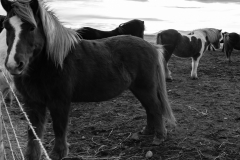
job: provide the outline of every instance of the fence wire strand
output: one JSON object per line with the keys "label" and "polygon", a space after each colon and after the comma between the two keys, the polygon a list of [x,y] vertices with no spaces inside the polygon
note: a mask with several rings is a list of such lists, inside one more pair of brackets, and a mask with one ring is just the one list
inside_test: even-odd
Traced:
{"label": "fence wire strand", "polygon": [[23,152],[21,148],[20,144],[18,140],[16,132],[13,125],[12,120],[8,111],[7,106],[4,100],[4,97],[1,91],[2,100],[3,100],[4,107],[6,111],[10,124],[14,134],[14,136],[16,140],[18,149],[20,150],[20,153],[23,160],[24,160],[24,157]]}
{"label": "fence wire strand", "polygon": [[46,160],[51,160],[51,159],[48,154],[41,141],[41,140],[36,133],[33,126],[32,125],[32,124],[29,119],[27,114],[24,110],[18,98],[17,97],[15,92],[13,88],[9,82],[7,77],[3,71],[2,70],[3,76],[4,76],[6,81],[8,84],[10,89],[13,94],[13,96],[14,96],[21,111],[24,115],[24,116],[26,119],[29,126],[33,133],[36,138],[35,140],[38,141],[39,144],[42,150]]}
{"label": "fence wire strand", "polygon": [[9,134],[6,127],[5,120],[4,122],[3,117],[1,117],[3,125],[7,138],[9,144],[9,148],[10,148],[13,159],[14,160],[15,160],[14,152],[12,146],[10,139]]}

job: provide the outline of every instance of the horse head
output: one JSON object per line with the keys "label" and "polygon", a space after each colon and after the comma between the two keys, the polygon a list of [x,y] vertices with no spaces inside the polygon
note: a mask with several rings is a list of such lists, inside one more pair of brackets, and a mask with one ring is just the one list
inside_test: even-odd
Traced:
{"label": "horse head", "polygon": [[34,59],[32,55],[37,55],[44,45],[43,39],[45,39],[42,33],[43,31],[42,27],[38,27],[40,22],[39,15],[40,15],[39,10],[38,4],[38,0],[29,1],[29,0],[10,1],[6,0],[1,0],[2,5],[6,12],[7,12],[7,16],[5,20],[3,25],[7,32],[6,42],[8,47],[7,52],[7,56],[5,61],[5,65],[9,72],[13,75],[20,75],[26,72],[29,64]]}
{"label": "horse head", "polygon": [[209,31],[208,33],[208,37],[210,42],[213,46],[215,49],[219,49],[220,47],[221,40],[222,42],[223,40],[222,30],[219,30],[215,29],[214,32],[210,33]]}
{"label": "horse head", "polygon": [[29,65],[33,62],[37,63],[36,59],[39,55],[44,56],[48,58],[54,62],[56,66],[63,67],[63,62],[65,58],[69,52],[80,39],[78,33],[74,30],[70,28],[65,28],[51,10],[46,7],[45,2],[38,0],[21,0],[10,2],[7,0],[2,0],[1,2],[3,7],[7,13],[7,17],[4,23],[4,27],[6,28],[7,32],[7,46],[8,44],[7,57],[5,62],[5,66],[12,75],[20,75],[24,74],[28,71]]}

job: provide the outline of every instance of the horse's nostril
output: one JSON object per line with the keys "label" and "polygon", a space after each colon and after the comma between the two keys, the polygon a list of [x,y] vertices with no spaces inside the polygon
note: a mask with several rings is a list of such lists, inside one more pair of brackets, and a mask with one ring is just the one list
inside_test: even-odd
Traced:
{"label": "horse's nostril", "polygon": [[17,68],[21,70],[21,68],[22,70],[24,66],[24,62],[19,62],[19,64]]}

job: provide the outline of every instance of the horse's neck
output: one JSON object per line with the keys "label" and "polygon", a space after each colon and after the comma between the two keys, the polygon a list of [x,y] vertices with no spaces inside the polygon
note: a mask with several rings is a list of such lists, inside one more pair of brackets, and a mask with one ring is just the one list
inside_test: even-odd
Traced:
{"label": "horse's neck", "polygon": [[113,36],[120,35],[119,31],[118,33],[118,28],[115,29],[108,32],[109,36]]}

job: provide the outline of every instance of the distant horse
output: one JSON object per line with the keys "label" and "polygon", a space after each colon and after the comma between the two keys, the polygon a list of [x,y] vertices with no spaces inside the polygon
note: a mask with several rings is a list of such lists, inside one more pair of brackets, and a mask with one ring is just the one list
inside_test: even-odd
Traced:
{"label": "distant horse", "polygon": [[177,56],[177,57],[188,58],[192,57],[192,66],[191,77],[192,79],[196,79],[198,78],[197,73],[197,69],[199,62],[199,61],[206,49],[209,44],[212,44],[217,50],[220,46],[220,42],[222,38],[221,30],[216,29],[212,28],[205,28],[203,29],[199,29],[195,30],[190,33],[185,35],[180,33],[176,30],[172,29],[165,30],[157,34],[157,38],[156,43],[164,45],[165,50],[164,55],[166,62],[166,79],[170,81],[172,80],[171,72],[169,70],[167,64],[172,55],[173,54]]}
{"label": "distant horse", "polygon": [[[162,62],[164,60],[162,56],[163,49],[160,45],[157,51],[153,45],[138,37],[125,35],[126,36],[116,36],[104,39],[96,40],[88,40],[80,39],[78,33],[74,30],[63,26],[59,21],[52,11],[45,7],[45,3],[39,0],[35,0],[31,1],[27,0],[15,1],[1,0],[2,5],[7,13],[7,17],[4,23],[7,33],[7,41],[8,47],[5,65],[8,70],[14,77],[14,81],[17,89],[22,95],[24,106],[31,122],[39,138],[43,137],[44,126],[46,119],[46,111],[49,110],[53,123],[53,128],[55,135],[55,143],[50,156],[53,160],[60,160],[68,154],[67,135],[67,127],[70,110],[71,102],[94,102],[105,101],[117,96],[128,88],[138,99],[146,110],[147,118],[147,124],[142,134],[154,134],[153,144],[159,145],[163,140],[166,135],[166,131],[164,117],[175,125],[175,118],[169,103],[166,90],[166,85]],[[41,155],[41,149],[32,131],[28,129],[28,143],[26,149],[26,160],[39,160]]]}
{"label": "distant horse", "polygon": [[124,23],[120,24],[116,29],[109,31],[103,31],[99,30],[89,27],[84,27],[76,30],[81,36],[82,39],[92,40],[97,39],[107,38],[108,37],[120,35],[129,35],[136,36],[142,38],[143,38],[145,28],[144,23],[144,21],[136,19],[134,19]]}
{"label": "distant horse", "polygon": [[[216,51],[216,50],[213,45],[210,44],[208,47],[208,51]],[[224,52],[224,37],[220,42],[222,45],[222,52]],[[227,35],[227,32],[222,32],[222,34],[223,38],[226,33]]]}
{"label": "distant horse", "polygon": [[228,60],[229,64],[231,61],[231,54],[233,50],[233,49],[240,50],[240,35],[234,32],[230,33],[225,34],[224,39],[224,51]]}

